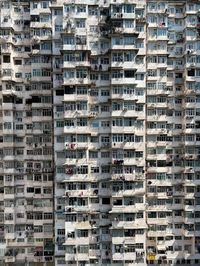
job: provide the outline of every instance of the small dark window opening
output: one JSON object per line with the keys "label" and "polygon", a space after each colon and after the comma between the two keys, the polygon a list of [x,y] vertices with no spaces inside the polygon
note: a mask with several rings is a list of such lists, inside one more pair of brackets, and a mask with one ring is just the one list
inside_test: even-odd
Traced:
{"label": "small dark window opening", "polygon": [[10,63],[10,55],[4,55],[3,58],[3,62],[6,63]]}

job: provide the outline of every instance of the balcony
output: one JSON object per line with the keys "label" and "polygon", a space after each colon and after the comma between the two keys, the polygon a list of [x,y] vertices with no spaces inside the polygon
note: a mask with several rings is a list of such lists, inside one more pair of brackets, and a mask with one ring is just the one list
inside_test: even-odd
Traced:
{"label": "balcony", "polygon": [[131,229],[136,228],[134,229],[141,228],[147,228],[147,227],[146,223],[144,219],[136,219],[133,221],[117,221],[117,220],[112,222],[112,228],[114,229],[129,228],[133,228]]}
{"label": "balcony", "polygon": [[90,83],[90,82],[89,78],[74,78],[72,79],[64,78],[64,82],[63,80],[64,85],[76,85],[74,84],[89,85]]}
{"label": "balcony", "polygon": [[114,252],[112,256],[112,259],[115,260],[119,260],[123,261],[125,260],[129,260],[133,261],[134,260],[135,262],[136,258],[136,253],[134,252],[127,253],[125,252],[126,253],[121,252],[123,253],[118,253]]}
{"label": "balcony", "polygon": [[121,206],[113,205],[112,208],[111,213],[118,213],[125,212],[130,213],[137,212],[138,210],[142,211],[140,210],[145,210],[145,205],[143,204],[137,204],[133,205],[119,205]]}
{"label": "balcony", "polygon": [[[63,66],[61,67],[65,68],[69,68],[84,67],[90,67],[90,62],[88,61],[64,61],[63,64]],[[58,69],[61,68],[60,66]]]}
{"label": "balcony", "polygon": [[145,193],[145,189],[143,188],[134,188],[136,189],[126,190],[124,189],[120,191],[116,192],[112,192],[112,197],[119,197],[134,196],[139,194],[143,194]]}
{"label": "balcony", "polygon": [[88,261],[88,258],[89,254],[87,253],[78,253],[77,256],[77,261],[83,261],[81,260]]}
{"label": "balcony", "polygon": [[68,261],[76,261],[77,260],[77,256],[75,254],[71,254],[65,253],[65,260]]}
{"label": "balcony", "polygon": [[5,258],[5,263],[14,263],[16,261],[16,257],[14,256],[5,256],[4,260]]}
{"label": "balcony", "polygon": [[65,212],[69,213],[72,212],[80,212],[87,213],[89,209],[88,205],[86,206],[65,206]]}
{"label": "balcony", "polygon": [[89,250],[89,255],[90,259],[92,257],[98,257],[98,259],[101,255],[101,251],[99,250]]}
{"label": "balcony", "polygon": [[[193,231],[185,230],[184,231],[184,236],[187,237],[194,237],[195,236],[197,232],[192,230]],[[198,234],[199,236],[200,234],[200,233]]]}
{"label": "balcony", "polygon": [[111,84],[114,85],[125,84],[123,85],[128,84],[137,84],[137,80],[134,78],[126,78],[123,77],[119,78],[112,78],[111,80]]}
{"label": "balcony", "polygon": [[42,22],[38,22],[32,21],[31,20],[30,27],[35,28],[49,28],[53,27],[51,26],[51,22],[44,22],[46,23]]}
{"label": "balcony", "polygon": [[67,192],[66,192],[68,196],[73,197],[71,196],[76,197],[82,197],[80,196],[84,197],[97,196],[98,196],[98,189],[89,189],[89,188],[85,190],[67,190]]}

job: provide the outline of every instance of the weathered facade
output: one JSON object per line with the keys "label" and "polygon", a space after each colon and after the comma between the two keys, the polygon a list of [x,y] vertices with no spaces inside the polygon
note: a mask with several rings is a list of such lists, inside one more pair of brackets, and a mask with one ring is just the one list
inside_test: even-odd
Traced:
{"label": "weathered facade", "polygon": [[114,266],[131,265],[200,265],[200,259],[200,130],[200,1],[101,0],[13,1],[1,1],[0,16],[0,67],[1,71],[0,82],[0,236],[0,253],[3,263],[24,265],[50,265],[63,266],[110,265]]}

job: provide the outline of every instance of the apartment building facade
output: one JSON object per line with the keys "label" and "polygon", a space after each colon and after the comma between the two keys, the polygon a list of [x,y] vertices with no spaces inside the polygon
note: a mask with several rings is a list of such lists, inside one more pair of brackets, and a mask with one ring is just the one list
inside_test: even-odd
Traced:
{"label": "apartment building facade", "polygon": [[[145,80],[143,79],[146,68],[145,61],[145,33],[141,30],[145,28],[144,11],[144,3],[125,5],[120,2],[116,4],[104,1],[97,3],[93,1],[86,4],[79,2],[64,2],[52,3],[53,15],[56,14],[53,28],[61,30],[58,40],[62,39],[62,49],[59,61],[63,64],[62,83],[57,85],[58,73],[54,74],[54,88],[56,88],[54,96],[55,129],[54,140],[55,145],[56,179],[57,192],[55,196],[55,206],[59,209],[54,219],[58,221],[55,233],[55,261],[57,265],[107,265],[125,263],[138,263],[143,265],[145,261],[146,231],[145,208],[145,181],[144,177],[145,161],[145,138],[144,134],[145,106]],[[125,18],[122,17],[122,11],[126,7]],[[133,62],[137,54],[139,60]],[[122,28],[125,22],[127,28]],[[63,220],[63,210],[66,215]]]}
{"label": "apartment building facade", "polygon": [[[17,261],[23,265],[32,265],[46,265],[53,265],[53,255],[54,251],[53,238],[53,151],[52,92],[52,82],[50,73],[51,69],[51,49],[47,49],[48,44],[47,40],[51,37],[51,29],[43,29],[42,22],[36,22],[35,18],[41,14],[41,19],[48,15],[45,8],[43,13],[42,6],[38,14],[32,9],[29,1],[1,1],[1,106],[1,225],[1,246],[3,265],[16,265]],[[37,40],[35,37],[37,31],[43,31],[41,35],[37,34]]]}
{"label": "apartment building facade", "polygon": [[200,259],[200,193],[200,159],[200,119],[200,62],[200,2],[196,0],[167,1],[131,0],[95,0],[13,1],[1,1],[0,16],[1,73],[0,82],[1,86],[0,97],[1,110],[0,123],[1,214],[0,253],[3,263],[10,265],[68,265],[111,265],[115,266],[130,265],[200,265]]}

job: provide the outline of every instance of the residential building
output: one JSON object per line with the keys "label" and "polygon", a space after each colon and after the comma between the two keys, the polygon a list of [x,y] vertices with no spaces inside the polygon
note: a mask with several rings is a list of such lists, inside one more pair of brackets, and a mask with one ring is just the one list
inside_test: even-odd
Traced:
{"label": "residential building", "polygon": [[0,66],[1,70],[0,83],[0,168],[1,172],[0,179],[0,255],[3,265],[33,265],[80,266],[109,265],[115,266],[148,265],[200,265],[200,259],[200,185],[199,181],[200,173],[200,106],[200,2],[196,0],[140,0],[58,0],[46,1],[11,0],[1,1],[0,16]]}
{"label": "residential building", "polygon": [[49,16],[51,22],[51,13],[49,8],[46,8],[45,4],[36,10],[33,2],[27,1],[1,1],[0,14],[1,12],[1,22],[0,26],[1,36],[1,97],[1,147],[0,145],[1,157],[0,169],[1,189],[1,223],[0,246],[3,261],[3,265],[15,265],[21,262],[21,265],[52,265],[54,252],[53,239],[53,145],[52,96],[51,63],[51,29],[44,29],[44,24]]}
{"label": "residential building", "polygon": [[146,125],[147,144],[146,149],[147,159],[146,179],[147,189],[146,193],[147,207],[146,212],[148,228],[147,239],[147,259],[151,258],[161,263],[167,261],[169,265],[180,264],[199,265],[199,250],[199,156],[199,77],[198,73],[199,43],[199,10],[200,6],[198,1],[147,1],[147,55],[146,106],[147,110]]}
{"label": "residential building", "polygon": [[[83,3],[79,1],[56,1],[52,6],[54,21],[52,28],[55,32],[53,55],[55,60],[62,65],[63,70],[61,75],[59,64],[54,65],[54,121],[55,129],[54,133],[56,173],[56,195],[55,206],[57,206],[55,217],[56,223],[55,240],[55,259],[56,265],[117,265],[138,263],[143,266],[145,262],[146,232],[145,199],[145,78],[146,67],[145,30],[145,2],[126,4],[122,2],[90,1]],[[58,55],[56,45],[60,45],[58,40],[62,40],[62,49]],[[65,254],[65,260],[60,256]]]}

